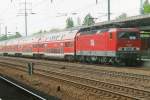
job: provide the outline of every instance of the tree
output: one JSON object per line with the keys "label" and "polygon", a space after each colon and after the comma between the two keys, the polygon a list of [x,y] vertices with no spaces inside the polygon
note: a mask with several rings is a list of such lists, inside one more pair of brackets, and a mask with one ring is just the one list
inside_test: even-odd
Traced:
{"label": "tree", "polygon": [[33,33],[33,35],[42,34],[43,32],[44,31],[40,30],[37,32]]}
{"label": "tree", "polygon": [[68,19],[67,17],[66,24],[66,28],[69,28],[74,27],[74,23],[72,18],[70,16]]}
{"label": "tree", "polygon": [[18,32],[17,31],[15,35],[7,36],[6,38],[8,39],[12,39],[22,37],[22,35]]}
{"label": "tree", "polygon": [[0,41],[12,39],[22,37],[22,35],[18,32],[15,33],[17,34],[9,36],[5,35],[4,35],[0,37]]}
{"label": "tree", "polygon": [[16,32],[15,38],[18,38],[23,36],[18,32]]}
{"label": "tree", "polygon": [[146,0],[144,3],[143,7],[144,9],[144,14],[146,14],[150,13],[150,4],[148,0]]}
{"label": "tree", "polygon": [[117,19],[123,19],[127,17],[127,14],[125,13],[123,13],[116,18]]}
{"label": "tree", "polygon": [[49,31],[51,32],[57,32],[61,30],[57,28],[56,28],[54,28]]}
{"label": "tree", "polygon": [[0,37],[0,41],[7,40],[7,36],[5,35],[4,35]]}
{"label": "tree", "polygon": [[83,24],[83,25],[88,26],[93,25],[95,22],[93,17],[89,14],[87,14],[84,19]]}

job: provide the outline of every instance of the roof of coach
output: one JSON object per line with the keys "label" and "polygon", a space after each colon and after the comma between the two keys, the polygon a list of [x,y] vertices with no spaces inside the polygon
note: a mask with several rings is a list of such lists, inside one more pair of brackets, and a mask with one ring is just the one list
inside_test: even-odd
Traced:
{"label": "roof of coach", "polygon": [[0,40],[0,44],[8,44],[6,45],[12,44],[10,45],[15,44],[19,43],[17,42],[22,43],[29,43],[33,42],[32,43],[40,41],[38,40],[43,41],[50,41],[55,40],[53,41],[58,40],[73,39],[75,36],[78,30],[76,29],[72,29],[68,30],[70,29],[67,30],[58,32],[54,32],[50,33],[51,32],[48,33],[35,35],[26,37],[23,37],[12,39],[1,41]]}
{"label": "roof of coach", "polygon": [[48,33],[43,36],[44,37],[46,37],[46,41],[52,41],[55,40],[53,41],[58,40],[63,40],[70,39],[74,39],[75,36],[78,30],[71,30],[69,31],[64,31],[53,33]]}
{"label": "roof of coach", "polygon": [[17,45],[18,43],[19,38],[15,38],[15,39],[6,40],[5,43],[8,45]]}
{"label": "roof of coach", "polygon": [[6,43],[6,41],[0,41],[0,45],[5,45]]}

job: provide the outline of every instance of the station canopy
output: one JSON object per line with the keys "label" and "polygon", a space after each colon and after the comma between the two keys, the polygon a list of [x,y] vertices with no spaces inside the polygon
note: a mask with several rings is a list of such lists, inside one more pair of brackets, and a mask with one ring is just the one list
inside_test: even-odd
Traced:
{"label": "station canopy", "polygon": [[[92,28],[97,28],[95,27],[100,28],[111,28],[115,27],[120,28],[131,28],[135,27],[133,28],[138,28],[142,31],[150,31],[150,14],[146,14],[148,15],[143,15],[128,17],[123,19],[115,20],[110,21],[102,22],[97,23],[92,26],[89,27]],[[85,28],[87,27],[83,27],[80,29]],[[88,26],[87,28],[89,28]]]}

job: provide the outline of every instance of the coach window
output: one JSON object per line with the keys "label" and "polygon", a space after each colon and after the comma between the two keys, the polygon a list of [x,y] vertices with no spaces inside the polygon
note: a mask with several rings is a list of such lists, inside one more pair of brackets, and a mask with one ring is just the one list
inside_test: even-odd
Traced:
{"label": "coach window", "polygon": [[66,42],[65,45],[65,47],[72,47],[73,46],[73,42]]}
{"label": "coach window", "polygon": [[109,36],[110,38],[111,39],[112,39],[112,35],[113,35],[111,31],[109,35],[111,36]]}

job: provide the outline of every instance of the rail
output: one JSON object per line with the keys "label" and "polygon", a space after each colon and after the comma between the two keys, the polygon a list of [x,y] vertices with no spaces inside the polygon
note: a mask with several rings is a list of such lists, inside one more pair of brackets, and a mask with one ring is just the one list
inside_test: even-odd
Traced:
{"label": "rail", "polygon": [[16,87],[26,92],[39,99],[40,100],[47,100],[41,96],[36,94],[31,91],[30,91],[19,85],[13,82],[2,76],[0,76],[0,80],[1,79],[5,81],[10,84],[11,84]]}

